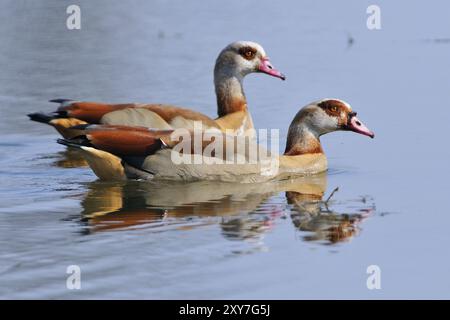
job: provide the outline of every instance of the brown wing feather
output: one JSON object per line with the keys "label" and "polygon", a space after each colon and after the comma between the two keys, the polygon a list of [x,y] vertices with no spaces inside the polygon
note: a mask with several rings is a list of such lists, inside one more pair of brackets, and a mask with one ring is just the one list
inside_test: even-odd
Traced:
{"label": "brown wing feather", "polygon": [[109,152],[115,155],[122,156],[146,156],[151,154],[161,148],[162,144],[161,137],[170,135],[171,130],[161,131],[156,130],[152,131],[144,128],[135,127],[115,126],[113,128],[105,126],[94,126],[94,128],[86,130],[86,137],[93,146],[98,149]]}
{"label": "brown wing feather", "polygon": [[121,131],[119,130],[127,131],[131,131],[150,132],[156,134],[163,134],[172,132],[172,130],[153,130],[146,127],[138,126],[115,125],[114,125],[89,124],[91,125],[83,126],[75,126],[70,129],[80,129],[84,130],[85,133],[89,133],[97,131]]}
{"label": "brown wing feather", "polygon": [[114,111],[137,106],[134,104],[108,104],[93,102],[74,102],[69,105],[58,108],[58,112],[67,112],[68,116],[79,119],[85,121],[89,123],[100,123],[101,118],[107,113]]}
{"label": "brown wing feather", "polygon": [[66,112],[68,116],[82,120],[90,123],[97,124],[101,122],[101,118],[107,113],[128,108],[144,108],[156,113],[166,121],[169,122],[177,117],[181,117],[189,120],[198,121],[202,121],[206,126],[219,128],[215,121],[209,117],[201,113],[188,109],[170,105],[158,104],[135,104],[131,103],[125,104],[109,104],[94,102],[74,102],[69,105],[58,108],[58,111],[62,112]]}

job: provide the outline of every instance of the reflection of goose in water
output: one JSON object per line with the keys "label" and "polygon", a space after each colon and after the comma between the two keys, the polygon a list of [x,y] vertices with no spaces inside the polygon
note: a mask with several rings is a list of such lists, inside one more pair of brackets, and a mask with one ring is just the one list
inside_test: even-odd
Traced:
{"label": "reflection of goose in water", "polygon": [[351,213],[346,213],[336,212],[330,209],[330,203],[319,198],[314,195],[308,195],[300,194],[296,192],[288,191],[286,197],[289,204],[293,205],[291,212],[291,218],[294,225],[301,231],[309,232],[308,235],[303,236],[303,240],[308,241],[321,241],[328,244],[332,244],[349,240],[360,231],[359,226],[363,220],[372,215],[375,210],[375,206],[366,204],[366,197],[358,201],[361,205],[357,212]]}
{"label": "reflection of goose in water", "polygon": [[[272,228],[278,218],[285,215],[287,209],[285,203],[270,201],[273,196],[285,191],[289,204],[294,204],[293,209],[297,211],[291,215],[296,226],[299,216],[310,216],[311,212],[320,213],[321,200],[325,192],[327,179],[325,174],[289,180],[257,184],[218,183],[203,181],[188,183],[162,182],[157,183],[133,181],[117,183],[94,182],[89,185],[89,191],[82,203],[83,208],[82,215],[91,232],[117,230],[127,228],[154,228],[159,231],[174,229],[189,229],[201,226],[219,224],[223,234],[227,239],[242,240],[259,240],[266,232]],[[335,224],[333,218],[339,221],[339,214],[329,212],[327,219],[320,220],[325,225],[328,218],[330,222],[329,228]],[[302,226],[298,229],[308,231],[314,231],[314,222],[306,227]],[[321,224],[317,231],[321,233],[324,227]]]}
{"label": "reflection of goose in water", "polygon": [[[247,184],[215,183],[204,181],[189,183],[163,182],[157,183],[133,181],[118,183],[95,182],[90,185],[90,189],[82,203],[83,209],[82,215],[94,231],[118,229],[129,227],[136,227],[147,223],[156,226],[180,226],[188,228],[198,225],[221,223],[224,228],[223,233],[231,237],[248,238],[235,230],[239,229],[245,233],[246,227],[250,230],[256,228],[248,226],[255,221],[263,225],[268,225],[266,217],[274,217],[282,213],[282,205],[264,205],[265,200],[277,193],[285,190],[291,186],[297,191],[316,192],[324,187],[314,185],[317,179],[305,178],[281,182],[261,184]],[[247,219],[249,221],[238,227],[235,219],[239,219],[240,223]]]}
{"label": "reflection of goose in water", "polygon": [[55,161],[53,163],[54,166],[64,168],[70,168],[87,167],[88,165],[86,161],[82,155],[79,151],[79,150],[72,149],[68,149],[57,153]]}

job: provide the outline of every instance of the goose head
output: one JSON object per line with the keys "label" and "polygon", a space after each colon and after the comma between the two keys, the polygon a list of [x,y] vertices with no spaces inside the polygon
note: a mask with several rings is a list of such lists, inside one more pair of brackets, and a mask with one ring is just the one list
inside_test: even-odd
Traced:
{"label": "goose head", "polygon": [[297,114],[289,127],[287,144],[285,154],[292,155],[311,153],[321,153],[322,149],[319,140],[321,135],[336,131],[350,131],[373,138],[376,135],[362,123],[357,117],[357,113],[353,111],[351,107],[347,102],[337,99],[324,99],[310,104],[300,110]]}
{"label": "goose head", "polygon": [[238,41],[230,44],[222,50],[217,59],[214,72],[216,77],[233,76],[241,80],[247,75],[251,73],[264,73],[280,79],[285,80],[285,76],[279,71],[274,68],[266,54],[262,46],[257,43],[248,41]]}
{"label": "goose head", "polygon": [[303,125],[307,125],[310,130],[320,136],[324,134],[336,131],[351,131],[374,138],[374,133],[370,130],[356,117],[357,113],[353,111],[350,105],[345,101],[337,99],[323,99],[304,108],[299,112]]}

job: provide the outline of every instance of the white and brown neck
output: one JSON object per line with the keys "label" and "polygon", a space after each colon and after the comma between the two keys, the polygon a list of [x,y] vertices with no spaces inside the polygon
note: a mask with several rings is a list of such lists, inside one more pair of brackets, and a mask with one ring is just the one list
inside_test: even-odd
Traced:
{"label": "white and brown neck", "polygon": [[313,174],[323,172],[327,170],[327,160],[322,148],[320,141],[320,137],[324,132],[318,128],[314,110],[310,108],[304,108],[296,115],[289,128],[285,152],[280,158],[280,169],[282,174],[290,175],[305,174]]}
{"label": "white and brown neck", "polygon": [[214,71],[214,79],[218,110],[218,116],[222,117],[235,112],[247,110],[247,103],[242,84],[243,80],[243,76],[232,68],[223,66],[219,61]]}
{"label": "white and brown neck", "polygon": [[287,177],[306,174],[305,175],[320,173],[326,171],[328,166],[326,157],[324,153],[320,142],[319,135],[315,131],[310,129],[306,124],[299,124],[294,126],[292,124],[289,130],[285,153],[280,158],[280,174]]}
{"label": "white and brown neck", "polygon": [[289,129],[288,134],[285,152],[284,155],[289,156],[293,156],[309,154],[323,154],[323,150],[320,141],[320,134],[314,130],[310,128],[307,124],[301,122],[300,118],[299,121],[292,124]]}

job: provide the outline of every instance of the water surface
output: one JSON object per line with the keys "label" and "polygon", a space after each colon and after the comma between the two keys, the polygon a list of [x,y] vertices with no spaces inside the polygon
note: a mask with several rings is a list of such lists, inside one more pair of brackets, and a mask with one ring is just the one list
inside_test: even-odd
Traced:
{"label": "water surface", "polygon": [[[370,31],[366,28],[367,1],[347,1],[345,5],[330,1],[288,1],[278,4],[268,1],[223,2],[141,1],[77,1],[82,11],[82,30],[69,32],[65,25],[65,5],[60,1],[2,1],[0,36],[0,136],[0,298],[152,298],[448,298],[450,289],[448,247],[449,243],[448,174],[449,71],[450,39],[449,4],[440,0],[432,6],[424,2],[378,1],[382,11],[382,30]],[[319,98],[336,97],[347,100],[377,136],[375,140],[349,133],[336,133],[323,137],[324,148],[329,158],[330,170],[326,175],[267,184],[239,185],[216,183],[100,183],[76,152],[54,143],[58,135],[52,128],[28,121],[26,113],[54,110],[48,99],[61,97],[74,99],[117,102],[164,102],[192,107],[214,117],[216,110],[212,79],[212,67],[217,54],[227,43],[239,39],[259,41],[265,48],[275,66],[287,74],[287,82],[260,75],[251,75],[244,81],[247,97],[257,128],[279,128],[284,146],[288,124],[300,107]],[[77,264],[82,269],[82,290],[66,289],[66,267]],[[382,290],[368,290],[366,268],[374,263],[382,269]]]}

